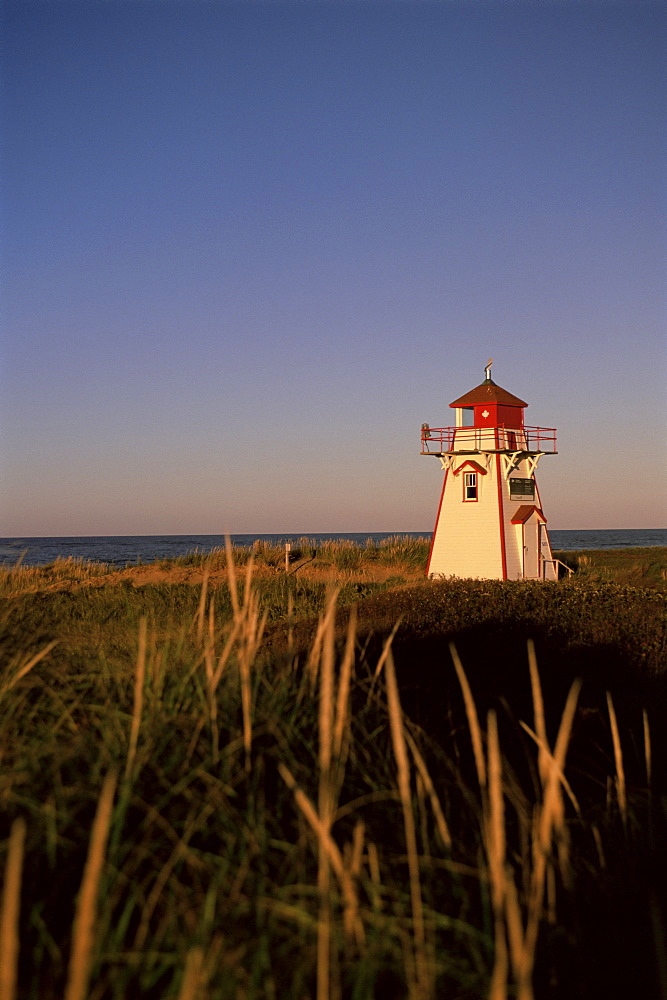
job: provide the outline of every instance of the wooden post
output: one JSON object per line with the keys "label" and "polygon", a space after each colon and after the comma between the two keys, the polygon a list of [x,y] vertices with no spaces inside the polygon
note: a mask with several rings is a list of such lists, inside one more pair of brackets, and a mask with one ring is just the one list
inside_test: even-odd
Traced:
{"label": "wooden post", "polygon": [[291,543],[287,542],[285,544],[285,571],[287,575],[289,571],[289,554],[291,550]]}

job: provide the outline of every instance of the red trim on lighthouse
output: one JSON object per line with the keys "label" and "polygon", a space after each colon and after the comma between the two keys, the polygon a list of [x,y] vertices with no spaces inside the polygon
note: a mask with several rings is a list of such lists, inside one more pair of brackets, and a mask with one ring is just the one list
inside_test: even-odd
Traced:
{"label": "red trim on lighthouse", "polygon": [[517,509],[512,517],[511,522],[513,524],[524,524],[534,513],[545,524],[546,520],[541,509],[534,504],[532,505],[522,505]]}
{"label": "red trim on lighthouse", "polygon": [[443,481],[443,485],[434,529],[429,550],[426,571],[426,577],[428,578],[430,571],[430,566],[434,544],[438,528],[445,491],[446,484],[449,470],[446,469]]}
{"label": "red trim on lighthouse", "polygon": [[483,468],[480,464],[472,460],[468,459],[452,472],[455,476],[459,475],[461,471],[469,467],[471,471],[473,471],[483,475],[487,475],[487,470]]}
{"label": "red trim on lighthouse", "polygon": [[503,505],[502,488],[502,480],[500,459],[500,455],[496,454],[496,468],[498,495],[499,518],[502,568],[502,579],[507,581],[507,562]]}

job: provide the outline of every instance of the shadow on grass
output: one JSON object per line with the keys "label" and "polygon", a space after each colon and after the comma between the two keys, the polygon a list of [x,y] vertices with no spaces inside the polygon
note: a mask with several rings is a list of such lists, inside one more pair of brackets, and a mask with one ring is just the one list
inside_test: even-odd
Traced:
{"label": "shadow on grass", "polygon": [[[667,917],[667,730],[667,676],[645,674],[628,664],[627,655],[613,643],[577,643],[569,635],[538,628],[528,619],[506,622],[489,619],[480,624],[423,636],[403,629],[394,639],[393,652],[405,715],[422,730],[433,749],[432,765],[472,790],[477,782],[471,754],[464,706],[449,647],[453,642],[464,666],[483,729],[490,709],[497,712],[509,801],[533,800],[538,785],[532,741],[520,723],[535,726],[526,639],[534,640],[542,687],[548,736],[553,748],[568,692],[576,677],[583,680],[565,771],[581,812],[571,824],[572,850],[575,863],[573,889],[558,901],[559,922],[543,929],[536,968],[535,995],[576,997],[640,995],[654,998],[663,995],[665,970],[660,968]],[[629,807],[627,824],[619,814],[613,777],[616,773],[606,692],[610,692],[618,721]],[[651,721],[652,787],[648,788],[644,736],[644,709]],[[364,655],[370,670],[383,647],[380,636],[367,639]]]}

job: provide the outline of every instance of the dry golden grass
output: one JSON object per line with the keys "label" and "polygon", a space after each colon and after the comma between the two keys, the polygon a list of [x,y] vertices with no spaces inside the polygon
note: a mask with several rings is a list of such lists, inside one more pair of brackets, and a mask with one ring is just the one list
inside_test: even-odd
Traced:
{"label": "dry golden grass", "polygon": [[389,650],[385,666],[389,720],[392,742],[397,769],[397,782],[402,811],[407,853],[413,925],[415,979],[410,985],[410,994],[417,1000],[428,1000],[433,991],[431,964],[429,959],[423,908],[416,829],[412,805],[410,769],[403,726],[403,720],[393,658]]}
{"label": "dry golden grass", "polygon": [[607,691],[606,696],[608,708],[616,769],[615,782],[618,804],[623,823],[627,828],[627,803],[625,774],[623,762],[623,756],[616,714],[611,693]]}
{"label": "dry golden grass", "polygon": [[0,996],[5,1000],[14,1000],[16,988],[17,968],[19,949],[18,925],[20,906],[20,894],[26,826],[24,819],[19,817],[12,825],[9,840],[2,898],[2,912],[0,916]]}
{"label": "dry golden grass", "polygon": [[193,947],[187,954],[185,969],[181,989],[179,993],[178,1000],[199,1000],[202,996],[203,988],[205,983],[204,968],[204,953],[202,948],[198,947]]}
{"label": "dry golden grass", "polygon": [[86,1000],[88,984],[95,942],[95,925],[99,885],[104,862],[106,845],[110,827],[117,779],[115,773],[111,773],[105,778],[100,794],[96,813],[91,832],[89,849],[76,908],[73,930],[73,938],[65,1000]]}
{"label": "dry golden grass", "polygon": [[128,780],[132,775],[137,749],[143,706],[143,701],[146,665],[146,642],[147,626],[146,621],[143,617],[140,622],[138,640],[138,650],[135,676],[134,697],[134,702],[127,759],[125,771],[125,779]]}
{"label": "dry golden grass", "polygon": [[456,649],[452,644],[450,649],[463,695],[481,795],[482,825],[494,915],[495,957],[489,995],[491,1000],[504,1000],[511,988],[510,970],[514,981],[513,989],[518,1000],[533,1000],[532,980],[540,925],[547,914],[545,899],[550,885],[555,885],[554,848],[559,858],[562,880],[567,884],[571,878],[568,868],[568,837],[562,793],[563,787],[569,788],[564,776],[565,759],[581,685],[579,681],[574,682],[567,698],[553,752],[547,740],[542,693],[534,650],[530,642],[529,658],[535,727],[535,731],[521,723],[538,745],[538,771],[541,784],[541,796],[535,802],[530,820],[531,850],[529,858],[524,858],[523,869],[529,872],[522,908],[514,869],[506,859],[506,844],[503,766],[495,711],[489,711],[486,733],[482,731],[470,686]]}
{"label": "dry golden grass", "polygon": [[397,537],[375,546],[360,547],[350,541],[327,542],[317,547],[307,539],[303,539],[303,553],[285,567],[284,550],[259,541],[250,549],[235,548],[227,535],[224,548],[186,557],[118,568],[105,563],[94,563],[71,557],[56,560],[47,566],[0,566],[0,596],[15,596],[21,593],[56,592],[129,583],[138,588],[163,583],[202,586],[205,576],[209,586],[228,585],[233,593],[238,594],[237,578],[239,569],[253,561],[252,576],[259,581],[270,581],[280,578],[335,585],[347,582],[382,583],[399,575],[405,584],[423,582],[428,548],[428,540]]}
{"label": "dry golden grass", "polygon": [[650,790],[652,783],[652,760],[651,741],[650,728],[647,710],[643,708],[642,713],[644,744],[644,753],[646,769],[647,786]]}
{"label": "dry golden grass", "polygon": [[[562,895],[573,906],[581,869],[603,871],[609,854],[604,827],[586,823],[565,771],[582,684],[562,688],[563,710],[544,694],[534,646],[528,643],[525,679],[532,694],[532,720],[515,719],[523,760],[529,759],[530,780],[517,778],[502,712],[482,704],[474,675],[451,645],[454,670],[442,664],[442,688],[455,674],[450,710],[465,726],[450,737],[456,753],[444,758],[405,714],[406,694],[401,681],[396,625],[382,632],[371,661],[363,663],[355,608],[341,625],[335,590],[330,590],[307,650],[272,664],[261,646],[266,620],[258,561],[250,556],[239,572],[228,552],[229,603],[216,602],[213,567],[201,566],[200,594],[192,593],[174,655],[144,616],[135,617],[133,661],[61,677],[47,661],[55,645],[8,657],[3,691],[8,700],[18,696],[32,721],[42,700],[63,705],[56,726],[75,735],[93,720],[95,739],[104,732],[104,780],[92,826],[77,905],[65,989],[66,1000],[108,995],[116,1000],[114,969],[137,989],[131,970],[163,962],[154,992],[189,1000],[279,995],[278,978],[261,966],[262,949],[288,979],[297,954],[309,970],[289,996],[339,1000],[351,981],[357,996],[373,995],[381,962],[390,961],[398,994],[422,1000],[459,992],[495,1000],[533,1000],[540,944],[562,917]],[[18,820],[8,840],[0,940],[0,996],[15,1000],[21,868],[25,829]],[[602,712],[614,755],[607,760],[616,791],[613,815],[623,838],[637,804],[625,759],[612,694]],[[55,857],[74,837],[62,814],[36,800],[31,816],[50,816],[49,849]],[[598,851],[576,872],[571,826],[575,820]],[[652,753],[648,715],[644,710],[641,770],[650,786],[660,768]],[[108,920],[97,904],[113,818],[105,881],[111,884]],[[64,753],[58,776],[59,809],[75,796],[71,786],[63,793],[68,761]],[[664,923],[659,900],[651,912],[652,934],[658,942]],[[8,711],[0,748],[6,755],[15,737]],[[13,806],[26,800],[24,787],[15,796],[2,785],[0,791]],[[123,776],[115,811],[112,762]],[[119,912],[127,922],[124,936],[112,925]],[[456,966],[465,943],[471,941],[465,967]],[[235,977],[226,994],[219,986],[224,975]],[[133,823],[122,827],[123,810],[133,810]],[[481,928],[463,925],[462,908]],[[294,604],[281,607],[291,625]],[[256,936],[276,930],[278,942]],[[245,936],[233,940],[236,920]],[[33,899],[31,920],[42,913]]]}

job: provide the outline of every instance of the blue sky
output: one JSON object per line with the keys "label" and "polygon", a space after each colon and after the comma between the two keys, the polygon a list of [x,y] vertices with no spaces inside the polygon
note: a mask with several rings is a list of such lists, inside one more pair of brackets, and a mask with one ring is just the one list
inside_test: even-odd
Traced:
{"label": "blue sky", "polygon": [[452,423],[448,403],[483,380],[485,360],[493,355],[495,381],[530,403],[526,422],[559,428],[559,456],[544,458],[537,472],[545,513],[554,528],[662,527],[667,526],[665,420],[667,365],[665,140],[667,8],[652,2],[262,2],[94,2],[6,0],[2,8],[1,313],[0,380],[0,533],[14,535],[431,530],[442,484],[437,462],[419,456],[419,426]]}

